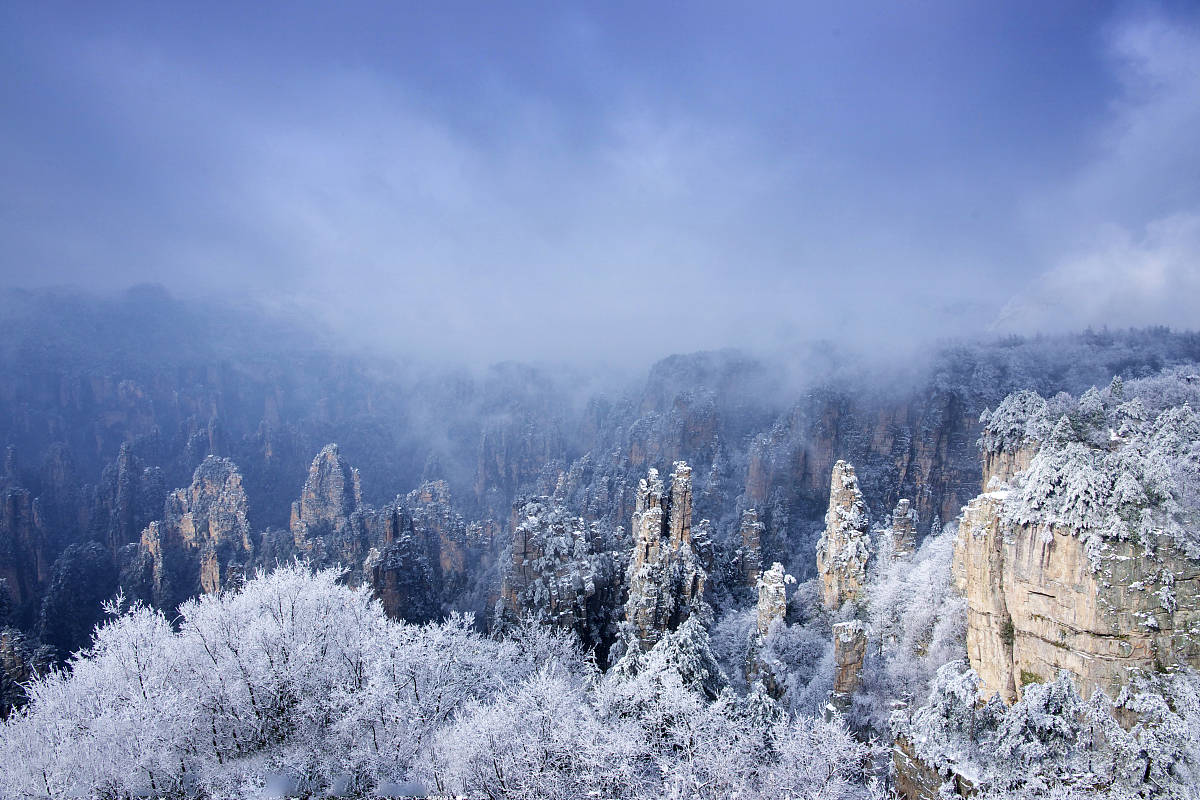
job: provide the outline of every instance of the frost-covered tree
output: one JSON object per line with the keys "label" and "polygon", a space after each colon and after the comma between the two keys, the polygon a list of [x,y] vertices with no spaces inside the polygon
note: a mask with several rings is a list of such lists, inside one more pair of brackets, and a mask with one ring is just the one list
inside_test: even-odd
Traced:
{"label": "frost-covered tree", "polygon": [[266,790],[309,796],[371,797],[401,794],[527,798],[560,797],[807,797],[864,798],[872,795],[866,750],[839,724],[792,718],[760,691],[743,698],[725,689],[703,625],[694,616],[641,656],[635,670],[613,670],[602,678],[570,632],[532,623],[518,624],[499,639],[482,636],[467,616],[421,626],[389,620],[367,590],[342,586],[337,573],[292,565],[252,578],[239,590],[205,596],[182,606],[176,628],[156,609],[110,604],[111,619],[97,628],[92,647],[73,656],[67,667],[30,683],[30,704],[0,725],[0,798],[104,797],[225,798],[258,797]]}
{"label": "frost-covered tree", "polygon": [[1195,798],[1200,772],[1200,675],[1191,670],[1136,678],[1116,702],[1131,723],[1127,729],[1117,722],[1113,702],[1099,690],[1088,701],[1080,697],[1066,672],[1047,684],[1030,684],[1019,702],[1008,708],[995,697],[983,706],[977,700],[978,678],[959,661],[939,669],[926,703],[913,713],[899,712],[893,717],[893,728],[928,766],[967,779],[981,798],[1030,800],[1043,797],[1084,798]]}
{"label": "frost-covered tree", "polygon": [[[944,664],[965,657],[965,603],[951,585],[951,564],[957,528],[949,526],[926,538],[919,550],[909,558],[892,559],[884,549],[872,567],[867,587],[867,607],[866,620],[869,642],[863,673],[863,685],[853,704],[854,723],[882,735],[887,735],[889,713],[896,702],[910,704],[925,698],[935,672]],[[876,537],[882,542],[891,542],[890,535]]]}
{"label": "frost-covered tree", "polygon": [[[1200,421],[1191,404],[1198,396],[1190,375],[1176,371],[1152,378],[1111,384],[1105,391],[1089,390],[1073,405],[1068,397],[1045,402],[1029,391],[1010,395],[995,411],[984,415],[985,431],[979,442],[987,454],[1009,451],[1025,446],[1037,446],[1028,469],[1016,477],[1013,493],[1005,503],[1005,516],[1020,524],[1066,527],[1086,535],[1094,568],[1100,568],[1104,539],[1137,539],[1151,549],[1159,535],[1166,534],[1190,556],[1200,558]],[[1052,427],[1048,421],[1062,409]]]}

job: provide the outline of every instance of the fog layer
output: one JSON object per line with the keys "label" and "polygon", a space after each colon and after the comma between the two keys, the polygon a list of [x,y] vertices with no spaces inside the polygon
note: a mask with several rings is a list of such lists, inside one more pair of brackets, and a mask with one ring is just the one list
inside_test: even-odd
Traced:
{"label": "fog layer", "polygon": [[406,8],[360,5],[335,16],[307,8],[209,5],[190,11],[135,4],[114,7],[12,6],[2,13],[0,172],[6,179],[0,282],[10,286],[77,285],[96,290],[159,282],[177,295],[232,294],[311,314],[364,343],[403,352],[484,363],[506,359],[653,359],[672,352],[730,346],[755,348],[821,336],[875,345],[981,332],[1077,329],[1087,325],[1189,324],[1200,295],[1200,105],[1200,32],[1195,11],[1163,4],[1153,15],[1118,4],[1011,4],[988,11],[939,2],[916,8],[703,8],[671,13],[624,5]]}

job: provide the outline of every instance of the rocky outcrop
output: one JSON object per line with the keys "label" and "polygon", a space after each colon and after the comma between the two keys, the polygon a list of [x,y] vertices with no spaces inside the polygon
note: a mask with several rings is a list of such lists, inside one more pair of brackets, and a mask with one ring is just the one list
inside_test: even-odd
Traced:
{"label": "rocky outcrop", "polygon": [[901,499],[893,510],[891,517],[890,535],[891,539],[891,558],[904,558],[916,551],[916,527],[918,519],[916,510],[912,508],[909,499]]}
{"label": "rocky outcrop", "polygon": [[985,491],[994,486],[1001,486],[1009,483],[1020,473],[1028,469],[1037,451],[1036,445],[1027,444],[1011,450],[1004,449],[995,451],[985,450],[982,455],[982,486]]}
{"label": "rocky outcrop", "polygon": [[6,580],[10,598],[20,613],[28,613],[28,607],[37,600],[41,588],[49,578],[54,558],[54,549],[50,534],[43,526],[36,501],[28,490],[20,487],[8,487],[0,491],[0,579]]}
{"label": "rocky outcrop", "polygon": [[161,468],[147,466],[134,454],[131,446],[126,442],[121,448],[116,461],[105,469],[96,490],[91,518],[93,530],[92,538],[105,544],[115,558],[124,546],[138,541],[143,530],[163,513],[166,492]]}
{"label": "rocky outcrop", "polygon": [[361,508],[351,516],[352,529],[361,529],[361,538],[369,544],[369,551],[362,565],[350,565],[347,579],[353,582],[363,581],[370,585],[390,616],[412,622],[425,622],[436,618],[455,605],[470,588],[472,579],[487,573],[495,556],[496,524],[490,520],[468,524],[454,509],[448,486],[442,481],[431,481],[381,509]]}
{"label": "rocky outcrop", "polygon": [[481,434],[479,441],[474,487],[477,503],[488,515],[503,516],[506,507],[521,486],[529,483],[547,463],[562,456],[564,450],[563,437],[555,414],[546,409],[543,414],[505,415],[489,420]]}
{"label": "rocky outcrop", "polygon": [[670,480],[670,490],[666,491],[656,469],[650,469],[648,477],[639,483],[632,525],[633,553],[628,570],[629,595],[625,607],[628,646],[647,651],[668,631],[674,630],[693,613],[712,613],[703,597],[707,575],[693,547],[691,526],[692,504],[691,468],[685,462],[676,462]]}
{"label": "rocky outcrop", "polygon": [[167,496],[162,520],[151,523],[142,533],[135,563],[125,569],[122,581],[136,597],[147,594],[155,606],[170,610],[188,598],[203,592],[215,592],[241,580],[254,554],[241,475],[235,465],[227,459],[209,456],[197,467],[190,486],[176,490]]}
{"label": "rocky outcrop", "polygon": [[745,665],[746,681],[752,687],[758,685],[768,696],[778,699],[783,696],[785,689],[785,668],[779,659],[766,652],[767,636],[773,624],[784,620],[787,608],[786,588],[789,583],[795,583],[795,578],[785,574],[782,564],[775,562],[770,569],[762,573],[757,583],[758,596],[756,610],[756,630],[751,633]]}
{"label": "rocky outcrop", "polygon": [[438,581],[444,593],[452,593],[461,588],[470,568],[476,566],[474,557],[480,543],[472,540],[463,517],[454,509],[449,486],[444,480],[426,481],[407,495],[404,505],[411,517],[414,530],[421,532],[427,543],[427,549],[435,558]]}
{"label": "rocky outcrop", "polygon": [[104,604],[118,593],[118,570],[110,552],[98,542],[75,543],[64,549],[55,561],[51,578],[44,589],[38,624],[38,638],[61,664],[70,654],[89,645],[94,627],[105,620]]}
{"label": "rocky outcrop", "polygon": [[765,527],[758,519],[757,512],[753,509],[749,509],[742,514],[739,530],[741,545],[738,556],[743,580],[747,586],[757,586],[762,570],[762,540]]}
{"label": "rocky outcrop", "polygon": [[858,598],[866,581],[866,567],[870,552],[867,511],[853,466],[843,461],[838,461],[833,468],[825,531],[817,545],[817,569],[822,588],[822,602],[827,609],[835,610]]}
{"label": "rocky outcrop", "polygon": [[903,800],[945,800],[949,798],[971,798],[976,792],[976,787],[969,778],[951,766],[934,767],[920,758],[912,742],[907,736],[896,736],[892,751],[892,760],[895,779],[894,789],[897,796]]}
{"label": "rocky outcrop", "polygon": [[[956,391],[932,388],[908,395],[881,396],[868,392],[854,394],[820,389],[801,400],[770,429],[754,439],[748,451],[744,503],[755,507],[773,536],[794,540],[805,535],[807,523],[823,514],[827,500],[828,476],[839,458],[854,463],[873,517],[884,517],[901,497],[908,497],[919,516],[922,535],[934,519],[954,519],[962,505],[975,494],[981,472],[975,442],[979,428],[977,417],[982,405]],[[787,511],[791,530],[774,518],[777,507]],[[779,555],[768,547],[764,552],[764,561]]]}
{"label": "rocky outcrop", "polygon": [[23,685],[36,676],[45,672],[49,669],[52,659],[48,648],[40,648],[27,636],[19,630],[9,627],[0,627],[0,720],[5,719],[14,709],[24,705],[27,699]]}
{"label": "rocky outcrop", "polygon": [[867,629],[863,621],[853,620],[833,625],[833,632],[835,672],[833,688],[830,697],[830,704],[839,711],[845,713],[850,707],[853,695],[862,685],[862,672],[867,646]]}
{"label": "rocky outcrop", "polygon": [[416,622],[424,622],[436,617],[440,609],[440,596],[437,589],[436,551],[432,551],[426,531],[415,529],[411,515],[398,501],[381,509],[357,514],[355,524],[360,530],[354,534],[354,541],[371,542],[370,547],[363,561],[350,564],[346,579],[353,584],[368,583],[383,605],[386,613],[393,618]]}

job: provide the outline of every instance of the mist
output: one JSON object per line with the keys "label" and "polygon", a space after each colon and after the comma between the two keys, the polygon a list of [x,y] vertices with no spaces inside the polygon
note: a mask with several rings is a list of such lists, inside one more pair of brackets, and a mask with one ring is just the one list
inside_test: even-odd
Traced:
{"label": "mist", "polygon": [[7,246],[0,281],[11,287],[70,286],[110,293],[141,283],[160,284],[177,296],[246,300],[325,324],[348,342],[380,350],[473,365],[508,360],[646,365],[669,353],[733,347],[773,351],[817,338],[888,353],[951,337],[1080,329],[1089,325],[1188,325],[1200,296],[1199,258],[1200,29],[1194,9],[1163,5],[1152,11],[1116,4],[1013,5],[994,11],[938,2],[900,12],[886,2],[852,12],[771,5],[733,13],[710,5],[682,15],[627,6],[527,6],[525,12],[448,6],[405,11],[367,4],[333,20],[315,8],[278,7],[255,15],[222,4],[186,12],[133,3],[104,8],[53,4],[5,8],[0,168],[9,187],[0,224]]}

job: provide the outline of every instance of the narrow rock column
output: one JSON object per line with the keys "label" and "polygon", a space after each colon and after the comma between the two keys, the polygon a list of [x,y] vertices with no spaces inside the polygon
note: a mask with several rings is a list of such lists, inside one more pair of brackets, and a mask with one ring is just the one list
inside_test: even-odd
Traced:
{"label": "narrow rock column", "polygon": [[865,626],[860,620],[847,621],[833,626],[834,655],[836,669],[833,688],[830,698],[830,706],[843,713],[850,708],[853,693],[860,688],[862,680],[862,669],[867,647],[867,631]]}
{"label": "narrow rock column", "polygon": [[893,549],[892,550],[892,559],[900,559],[910,555],[916,550],[916,524],[918,520],[916,510],[912,508],[909,499],[900,499],[892,512],[892,525],[891,532]]}
{"label": "narrow rock column", "polygon": [[826,527],[817,545],[817,569],[822,585],[822,601],[827,610],[836,610],[847,602],[857,599],[866,581],[866,567],[870,552],[867,511],[853,466],[840,459],[833,467],[829,507],[826,516]]}
{"label": "narrow rock column", "polygon": [[742,513],[740,532],[742,543],[740,559],[741,570],[747,586],[755,586],[758,582],[762,567],[762,561],[761,540],[765,527],[758,519],[757,513],[753,508]]}
{"label": "narrow rock column", "polygon": [[781,620],[786,616],[786,582],[794,582],[794,578],[785,574],[781,563],[775,561],[771,568],[763,573],[757,584],[758,590],[757,613],[757,628],[760,636],[766,636],[772,621]]}

